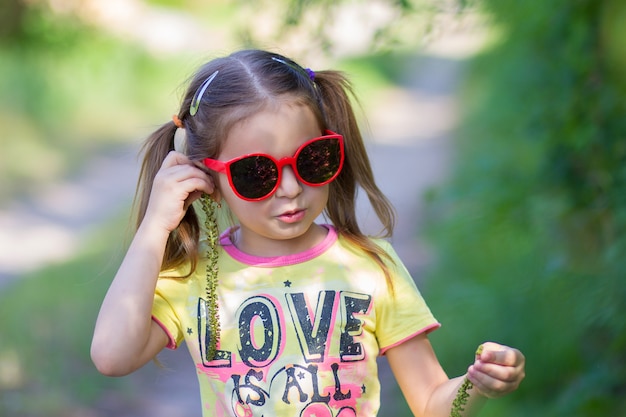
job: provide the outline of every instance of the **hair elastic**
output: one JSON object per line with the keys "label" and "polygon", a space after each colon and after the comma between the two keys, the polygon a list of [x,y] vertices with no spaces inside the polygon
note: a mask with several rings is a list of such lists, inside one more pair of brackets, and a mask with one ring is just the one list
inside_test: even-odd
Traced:
{"label": "hair elastic", "polygon": [[175,125],[179,128],[184,128],[184,126],[180,118],[175,114],[172,117],[172,119]]}

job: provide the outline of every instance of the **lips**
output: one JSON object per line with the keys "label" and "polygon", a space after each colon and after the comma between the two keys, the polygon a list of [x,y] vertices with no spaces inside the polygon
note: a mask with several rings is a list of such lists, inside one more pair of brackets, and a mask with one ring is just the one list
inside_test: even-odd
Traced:
{"label": "lips", "polygon": [[277,215],[278,219],[286,223],[294,223],[300,221],[304,218],[306,214],[306,210],[291,210],[293,211],[288,211],[283,213],[278,216]]}

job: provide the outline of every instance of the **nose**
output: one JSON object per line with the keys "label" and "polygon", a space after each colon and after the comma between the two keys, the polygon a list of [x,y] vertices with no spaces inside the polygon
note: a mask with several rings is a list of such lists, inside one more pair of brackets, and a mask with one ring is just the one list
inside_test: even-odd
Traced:
{"label": "nose", "polygon": [[282,170],[280,182],[276,191],[276,196],[281,197],[294,198],[301,193],[303,189],[301,184],[296,175],[292,167],[288,165],[285,165]]}

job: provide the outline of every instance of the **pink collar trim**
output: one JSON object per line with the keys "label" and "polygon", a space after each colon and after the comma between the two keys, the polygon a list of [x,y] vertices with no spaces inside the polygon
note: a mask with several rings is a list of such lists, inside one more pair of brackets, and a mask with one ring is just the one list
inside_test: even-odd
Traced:
{"label": "pink collar trim", "polygon": [[237,261],[251,266],[262,267],[275,267],[292,265],[302,263],[313,259],[324,253],[328,249],[337,241],[338,236],[335,228],[331,225],[324,224],[322,226],[329,230],[325,238],[321,243],[310,249],[300,253],[289,255],[273,257],[261,257],[250,255],[240,251],[233,243],[230,237],[232,228],[230,228],[223,233],[220,238],[220,245],[223,247],[224,251]]}

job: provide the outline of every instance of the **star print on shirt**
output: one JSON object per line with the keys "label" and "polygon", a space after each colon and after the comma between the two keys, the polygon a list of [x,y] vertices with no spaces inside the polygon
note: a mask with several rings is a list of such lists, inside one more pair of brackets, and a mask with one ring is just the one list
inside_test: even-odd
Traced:
{"label": "star print on shirt", "polygon": [[366,386],[363,384],[361,388],[363,394],[367,393],[366,392]]}
{"label": "star print on shirt", "polygon": [[189,335],[193,334],[193,330],[191,328],[187,328],[187,332]]}
{"label": "star print on shirt", "polygon": [[284,282],[284,286],[287,287],[291,287],[291,283],[292,285],[291,281],[287,280],[285,281]]}

